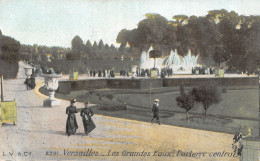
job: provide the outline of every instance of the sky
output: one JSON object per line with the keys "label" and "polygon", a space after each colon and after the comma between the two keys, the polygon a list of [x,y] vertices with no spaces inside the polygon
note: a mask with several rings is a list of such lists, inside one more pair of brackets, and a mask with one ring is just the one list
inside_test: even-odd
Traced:
{"label": "sky", "polygon": [[225,9],[229,11],[233,10],[240,15],[260,15],[260,5],[259,0],[0,0],[0,29],[3,35],[11,36],[23,44],[34,44],[50,46],[54,46],[71,47],[71,41],[76,34],[81,37],[84,43],[89,39],[92,43],[95,41],[99,42],[101,38],[104,43],[113,44],[117,46],[116,41],[117,34],[123,29],[132,29],[137,27],[138,22],[144,19],[146,13],[157,13],[171,21],[173,15],[184,14],[188,16],[194,15],[199,16],[205,16],[209,10],[220,9]]}

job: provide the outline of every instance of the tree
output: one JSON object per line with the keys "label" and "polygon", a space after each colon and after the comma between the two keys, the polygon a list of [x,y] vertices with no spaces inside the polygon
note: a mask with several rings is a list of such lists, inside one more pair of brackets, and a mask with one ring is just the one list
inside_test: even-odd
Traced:
{"label": "tree", "polygon": [[72,68],[73,72],[74,72],[74,62],[75,60],[79,60],[80,58],[80,54],[78,54],[72,51],[68,52],[66,55],[66,59],[72,61],[72,62],[73,67],[72,65],[73,70]]}
{"label": "tree", "polygon": [[188,49],[191,48],[190,41],[190,39],[189,30],[187,26],[177,26],[176,36],[177,46],[177,51],[179,55],[184,56],[188,53]]}
{"label": "tree", "polygon": [[41,58],[41,62],[47,62],[48,60],[48,58],[46,54],[41,54],[40,56]]}
{"label": "tree", "polygon": [[228,12],[227,10],[223,9],[221,10],[212,10],[208,11],[208,15],[207,13],[206,17],[213,22],[218,23],[225,17],[226,17],[226,16]]}
{"label": "tree", "polygon": [[162,56],[162,55],[161,51],[157,50],[152,50],[151,52],[150,50],[149,56],[150,58],[154,58],[154,68],[155,70],[156,58],[158,58]]}
{"label": "tree", "polygon": [[120,56],[125,55],[126,51],[126,43],[121,43],[121,44],[118,50],[120,52]]}
{"label": "tree", "polygon": [[192,53],[196,55],[199,54],[200,58],[202,59],[207,58],[214,53],[215,41],[215,40],[218,36],[218,32],[216,32],[216,27],[215,23],[211,22],[206,18],[205,17],[201,17],[191,16],[188,21],[187,27],[189,40],[188,42],[192,51]]}
{"label": "tree", "polygon": [[88,57],[92,56],[92,45],[90,41],[91,40],[88,40],[85,47],[85,52],[87,53]]}
{"label": "tree", "polygon": [[177,37],[176,33],[177,29],[173,24],[172,26],[170,21],[168,26],[167,24],[166,33],[165,32],[164,36],[162,41],[164,45],[165,45],[167,49],[172,49],[177,47]]}
{"label": "tree", "polygon": [[171,21],[172,26],[175,26],[176,28],[176,33],[175,31],[176,37],[176,46],[175,44],[174,48],[177,48],[178,54],[182,56],[185,56],[187,53],[189,48],[191,48],[190,41],[189,42],[190,38],[189,31],[187,25],[189,19],[188,16],[184,15],[176,15],[172,17],[173,21]]}
{"label": "tree", "polygon": [[14,39],[10,37],[6,36],[0,36],[0,50],[1,50],[0,54],[0,58],[6,61],[11,63],[19,61],[18,60],[20,46],[20,43]]}
{"label": "tree", "polygon": [[101,39],[98,44],[98,48],[97,53],[98,53],[98,57],[103,58],[104,58],[105,53],[103,40]]}
{"label": "tree", "polygon": [[259,17],[253,16],[241,16],[239,17],[240,21],[237,28],[232,30],[234,30],[232,36],[233,41],[234,41],[232,45],[230,43],[227,47],[227,48],[230,53],[230,55],[227,60],[228,64],[228,65],[241,71],[246,72],[249,74],[256,73],[256,71],[259,66],[258,56],[259,54],[259,40],[260,42],[259,33],[259,24],[257,28],[255,25],[260,22],[260,21]]}
{"label": "tree", "polygon": [[17,75],[19,66],[18,64],[19,58],[18,60],[19,56],[20,43],[14,39],[10,37],[2,35],[0,35],[0,65],[1,63],[0,72],[0,76],[3,75],[4,79],[6,79],[15,78]]}
{"label": "tree", "polygon": [[97,53],[98,51],[98,47],[96,42],[95,40],[92,48],[93,57],[94,55],[95,59],[98,55]]}
{"label": "tree", "polygon": [[83,51],[84,47],[83,41],[78,35],[76,36],[72,39],[71,44],[72,51],[74,51],[78,53],[81,53],[79,52]]}
{"label": "tree", "polygon": [[[143,44],[143,47],[144,48],[145,48],[153,44],[163,45],[162,44],[163,40],[167,32],[167,26],[169,25],[167,19],[164,17],[158,14],[153,14],[149,13],[147,14],[146,15],[146,19],[143,20],[138,23],[138,27],[137,29],[141,32],[144,37],[144,42],[140,42],[138,42]],[[144,44],[142,43],[146,43]]]}
{"label": "tree", "polygon": [[111,58],[111,54],[112,56],[110,48],[108,44],[105,44],[104,49],[103,53],[104,52],[103,56],[104,54],[104,57],[109,58]]}
{"label": "tree", "polygon": [[136,29],[131,30],[131,33],[128,38],[124,43],[123,41],[123,44],[126,44],[126,42],[129,42],[130,46],[134,48],[135,48],[140,51],[144,50],[147,46],[150,46],[146,43],[146,39],[145,34],[142,30],[138,29],[134,28]]}
{"label": "tree", "polygon": [[189,94],[187,94],[185,93],[183,85],[181,85],[180,88],[180,96],[179,96],[176,98],[177,104],[180,108],[182,108],[186,110],[186,119],[189,120],[189,117],[188,112],[194,107],[195,101],[193,97],[193,95]]}
{"label": "tree", "polygon": [[236,67],[237,68],[240,63],[241,55],[243,55],[245,51],[244,49],[243,42],[245,40],[238,29],[239,23],[242,22],[239,17],[237,13],[233,11],[229,12],[223,9],[221,10],[215,10],[209,11],[207,16],[206,17],[209,21],[215,24],[214,29],[215,27],[214,41],[211,43],[216,45],[211,45],[211,49],[213,49],[213,53],[212,55],[215,62],[219,64],[219,67],[221,63],[226,62],[230,68]]}
{"label": "tree", "polygon": [[204,110],[204,114],[206,118],[207,115],[207,110],[214,104],[215,104],[219,103],[221,99],[220,96],[219,92],[218,92],[216,87],[208,86],[202,86],[197,89],[198,88],[193,88],[191,92],[191,94],[196,102],[202,103]]}
{"label": "tree", "polygon": [[104,44],[102,38],[99,42],[98,47],[99,49],[103,49],[104,48]]}
{"label": "tree", "polygon": [[119,43],[126,43],[129,39],[129,35],[130,37],[131,31],[130,30],[122,29],[118,34],[117,39],[116,37],[116,42]]}
{"label": "tree", "polygon": [[131,48],[132,47],[139,50],[140,51],[145,50],[145,49],[150,47],[152,44],[156,44],[160,46],[165,44],[163,42],[167,43],[172,42],[173,39],[174,41],[174,36],[169,35],[174,32],[170,31],[166,31],[172,29],[172,25],[168,23],[167,19],[158,14],[148,13],[149,14],[145,14],[146,18],[138,23],[138,27],[132,30],[128,30],[124,29],[120,31],[117,37],[117,42],[123,44],[124,47],[127,42],[130,44]]}
{"label": "tree", "polygon": [[[258,57],[260,43],[259,42],[259,26],[260,16],[247,16],[239,15],[235,12],[222,9],[220,10],[209,10],[207,15],[198,17],[193,15],[189,17],[185,15],[176,15],[172,17],[172,20],[168,20],[158,14],[148,13],[145,18],[139,22],[137,28],[130,30],[123,29],[118,33],[117,42],[121,44],[119,49],[119,53],[125,55],[133,57],[135,53],[140,58],[141,52],[147,50],[152,45],[157,50],[162,51],[163,56],[167,56],[172,49],[176,49],[179,55],[183,56],[187,55],[189,48],[194,55],[199,54],[199,63],[209,66],[216,66],[217,64],[226,63],[229,68],[237,69],[241,71],[246,71],[250,74],[255,73],[259,63],[255,58]],[[127,52],[124,45],[128,42],[130,44],[132,52]]]}
{"label": "tree", "polygon": [[160,50],[152,50],[151,52],[150,50],[149,57],[152,58],[158,58],[162,56],[162,54]]}
{"label": "tree", "polygon": [[176,15],[172,17],[173,21],[175,26],[182,26],[186,24],[187,24],[188,20],[188,16],[184,15]]}
{"label": "tree", "polygon": [[111,44],[110,48],[111,54],[111,58],[116,58],[118,56],[118,52],[116,47],[112,44]]}
{"label": "tree", "polygon": [[75,53],[71,51],[72,52],[68,52],[66,55],[67,60],[73,60],[71,61],[78,60],[80,59],[80,55]]}

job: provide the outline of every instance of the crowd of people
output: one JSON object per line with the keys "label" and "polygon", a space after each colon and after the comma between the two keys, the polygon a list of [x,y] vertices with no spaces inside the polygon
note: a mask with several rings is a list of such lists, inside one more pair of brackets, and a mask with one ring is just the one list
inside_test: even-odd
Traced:
{"label": "crowd of people", "polygon": [[150,70],[146,69],[144,69],[136,68],[136,74],[135,72],[137,78],[138,77],[150,77],[151,73]]}
{"label": "crowd of people", "polygon": [[[137,67],[135,71],[133,71],[122,69],[119,72],[120,76],[129,77],[132,75],[132,76],[137,77],[151,77],[151,70],[153,69],[145,69],[139,68]],[[115,73],[113,69],[111,68],[112,69],[104,70],[90,70],[88,73],[90,77],[115,77]],[[213,74],[215,73],[215,69],[213,68],[209,68],[197,67],[191,69],[191,74],[195,75],[196,74]],[[162,78],[169,77],[173,75],[174,73],[172,68],[165,67],[167,68],[161,68],[161,70],[157,69],[157,74]],[[180,70],[182,70],[181,68]],[[130,74],[131,73],[133,74]]]}
{"label": "crowd of people", "polygon": [[114,69],[110,69],[106,70],[101,70],[95,71],[97,70],[91,70],[88,72],[90,77],[97,77],[95,76],[100,77],[115,77]]}
{"label": "crowd of people", "polygon": [[214,74],[215,73],[215,69],[211,67],[209,68],[199,67],[195,67],[197,68],[192,68],[192,71],[191,71],[193,75],[196,74]]}
{"label": "crowd of people", "polygon": [[125,78],[125,76],[129,77],[129,75],[130,71],[128,70],[120,70],[120,76],[124,76]]}
{"label": "crowd of people", "polygon": [[172,68],[162,68],[161,71],[161,78],[165,78],[165,76],[168,76],[169,77],[173,75],[173,71]]}

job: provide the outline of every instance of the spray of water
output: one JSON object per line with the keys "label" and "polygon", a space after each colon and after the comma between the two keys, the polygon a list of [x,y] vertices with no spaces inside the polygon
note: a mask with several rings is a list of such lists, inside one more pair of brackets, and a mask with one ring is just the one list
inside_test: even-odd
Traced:
{"label": "spray of water", "polygon": [[[183,57],[178,55],[176,49],[175,51],[171,50],[170,55],[164,58],[156,58],[156,62],[155,67],[159,69],[164,68],[170,68],[172,69],[174,73],[191,73],[192,68],[198,67],[199,66],[197,62],[198,58],[198,54],[197,56],[193,56],[192,57],[190,49],[187,55]],[[152,45],[147,52],[143,51],[141,55],[141,59],[140,66],[141,69],[150,69],[154,67],[154,60],[153,58],[149,58],[149,52],[154,49],[153,48]]]}

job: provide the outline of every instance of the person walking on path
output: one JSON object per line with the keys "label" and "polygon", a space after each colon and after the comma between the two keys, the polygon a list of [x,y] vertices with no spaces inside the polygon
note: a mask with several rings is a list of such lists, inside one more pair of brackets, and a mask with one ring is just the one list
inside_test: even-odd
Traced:
{"label": "person walking on path", "polygon": [[159,125],[160,125],[159,116],[159,99],[155,99],[155,101],[153,105],[152,110],[153,118],[152,117],[151,123],[153,123],[153,119],[155,118],[156,118]]}
{"label": "person walking on path", "polygon": [[30,89],[34,89],[36,85],[35,80],[35,75],[33,73],[30,78],[30,85],[29,83]]}
{"label": "person walking on path", "polygon": [[88,135],[91,131],[95,129],[96,127],[91,117],[95,114],[94,113],[92,109],[88,107],[88,103],[89,104],[87,100],[84,104],[85,104],[85,109],[84,107],[81,111],[81,114],[80,114],[82,118],[84,129],[86,135]]}
{"label": "person walking on path", "polygon": [[76,118],[75,113],[77,113],[76,105],[75,107],[74,104],[76,101],[76,99],[74,99],[70,101],[71,105],[66,108],[66,114],[68,115],[66,125],[66,133],[69,137],[72,133],[74,135],[76,131],[78,128],[78,126]]}
{"label": "person walking on path", "polygon": [[24,83],[26,86],[26,90],[30,90],[31,89],[30,86],[30,82],[31,80],[29,76],[28,76],[25,81]]}

